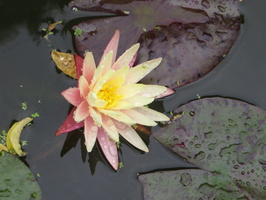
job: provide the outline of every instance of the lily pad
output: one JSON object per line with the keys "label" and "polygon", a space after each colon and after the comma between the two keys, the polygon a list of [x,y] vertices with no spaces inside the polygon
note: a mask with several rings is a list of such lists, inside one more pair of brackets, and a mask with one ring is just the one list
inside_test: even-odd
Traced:
{"label": "lily pad", "polygon": [[41,192],[38,184],[33,175],[29,169],[24,163],[14,156],[10,154],[5,152],[4,155],[0,156],[0,175],[1,173],[0,180],[0,199],[7,200],[39,200],[43,197],[41,197]]}
{"label": "lily pad", "polygon": [[77,29],[81,30],[81,34],[75,36],[76,49],[79,55],[83,56],[85,51],[92,51],[98,62],[105,46],[117,28],[121,31],[121,45],[118,53],[119,55],[126,50],[127,47],[139,42],[141,46],[136,62],[138,63],[159,57],[163,58],[161,65],[146,77],[141,82],[152,84],[166,85],[172,88],[180,87],[197,80],[208,73],[221,62],[232,46],[238,35],[240,28],[239,0],[204,0],[200,1],[190,0],[178,0],[174,1],[170,0],[107,0],[94,1],[88,0],[73,0],[68,5],[73,9],[104,12],[103,16],[114,14],[116,17],[100,18],[83,22],[73,27],[73,30]]}
{"label": "lily pad", "polygon": [[166,171],[162,171],[140,175],[138,178],[143,185],[144,189],[144,200],[169,200],[178,199],[183,200],[190,199],[188,200],[211,199],[238,200],[242,199],[243,200],[247,198],[238,187],[231,182],[228,182],[228,184],[219,185],[219,182],[224,180],[221,176],[204,170],[194,169],[185,169],[187,170]]}
{"label": "lily pad", "polygon": [[154,134],[154,136],[158,141],[177,154],[200,168],[220,175],[225,178],[223,185],[228,184],[229,178],[239,188],[244,191],[248,199],[266,199],[266,135],[266,111],[257,107],[241,101],[216,97],[218,98],[207,98],[193,101],[180,107],[173,112],[174,116],[169,124]]}

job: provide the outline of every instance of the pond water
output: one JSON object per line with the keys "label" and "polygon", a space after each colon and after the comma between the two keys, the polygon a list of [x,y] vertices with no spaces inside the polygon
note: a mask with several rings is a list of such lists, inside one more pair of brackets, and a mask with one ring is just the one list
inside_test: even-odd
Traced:
{"label": "pond water", "polygon": [[[96,158],[104,161],[98,162],[92,171],[90,167],[94,162],[87,162],[92,155],[83,155],[80,142],[62,157],[60,155],[67,134],[55,137],[55,133],[67,115],[70,106],[59,93],[67,88],[75,85],[75,81],[66,76],[62,73],[58,73],[51,58],[50,53],[53,48],[59,49],[60,51],[74,53],[73,41],[70,29],[74,24],[79,22],[86,17],[100,15],[99,13],[72,12],[67,6],[68,0],[43,0],[35,1],[29,0],[25,2],[16,2],[6,1],[0,3],[1,10],[0,55],[0,111],[1,115],[0,130],[8,130],[12,120],[19,120],[36,112],[40,113],[40,117],[35,119],[33,125],[23,131],[22,140],[27,140],[29,144],[23,148],[28,153],[25,159],[34,174],[38,173],[42,176],[37,178],[42,191],[43,199],[47,200],[62,199],[67,200],[80,199],[115,200],[119,199],[136,200],[143,200],[141,183],[137,180],[137,174],[162,169],[171,169],[193,167],[166,149],[151,137],[149,141],[149,153],[143,154],[126,143],[122,143],[120,159],[123,163],[124,167],[115,172],[100,154],[95,153]],[[157,103],[163,106],[166,111],[170,111],[187,102],[196,99],[198,94],[202,97],[211,96],[219,96],[235,98],[249,102],[266,110],[266,81],[265,77],[266,71],[265,63],[266,59],[266,28],[265,24],[266,14],[266,2],[262,0],[252,1],[244,0],[241,7],[241,12],[245,17],[245,21],[238,39],[229,54],[215,70],[200,80],[187,86],[177,89],[175,94]],[[55,34],[49,36],[50,42],[43,38],[42,28],[46,27],[49,22],[63,20],[63,24]],[[21,109],[21,102],[26,102],[29,108],[25,111]]]}

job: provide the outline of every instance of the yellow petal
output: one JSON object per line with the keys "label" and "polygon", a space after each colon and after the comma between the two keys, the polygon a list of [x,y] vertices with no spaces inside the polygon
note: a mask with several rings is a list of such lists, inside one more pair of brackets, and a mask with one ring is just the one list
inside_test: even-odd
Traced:
{"label": "yellow petal", "polygon": [[124,83],[125,77],[129,70],[129,66],[127,65],[123,67],[122,67],[116,71],[115,72],[112,76],[109,81],[120,79],[123,80],[120,85],[122,85]]}
{"label": "yellow petal", "polygon": [[134,110],[143,114],[151,119],[155,121],[168,121],[170,120],[169,117],[168,117],[165,115],[159,112],[149,108],[145,107],[137,107],[139,108],[134,108]]}
{"label": "yellow petal", "polygon": [[143,90],[145,89],[145,85],[143,84],[132,84],[128,85],[125,85],[118,88],[115,92],[118,94],[123,96],[123,99],[128,98],[134,96],[139,93]]}
{"label": "yellow petal", "polygon": [[100,112],[118,121],[131,125],[135,124],[137,123],[125,114],[122,112],[118,110],[111,110],[103,109],[99,109]]}
{"label": "yellow petal", "polygon": [[94,121],[94,122],[98,127],[102,126],[102,118],[101,114],[98,110],[93,108],[90,106],[89,109],[90,116],[91,116]]}
{"label": "yellow petal", "polygon": [[140,124],[148,126],[156,126],[157,124],[156,122],[143,114],[132,109],[128,109],[124,110],[120,110],[124,113],[131,118],[138,124]]}
{"label": "yellow petal", "polygon": [[110,70],[112,65],[113,51],[109,51],[108,53],[104,55],[100,62],[99,66],[102,66],[103,70],[103,74],[104,74],[109,70]]}
{"label": "yellow petal", "polygon": [[115,125],[112,119],[109,117],[105,115],[102,116],[103,121],[102,126],[106,132],[110,137],[110,138],[116,142],[120,141],[119,140],[119,135]]}
{"label": "yellow petal", "polygon": [[161,58],[157,58],[157,59],[150,60],[140,64],[134,67],[129,70],[126,76],[125,83],[126,84],[133,84],[138,82],[155,68],[159,65],[162,59]]}
{"label": "yellow petal", "polygon": [[[149,104],[154,101],[154,98],[147,97],[143,96],[135,95],[135,96],[125,99],[121,99],[117,104],[118,107],[121,101],[123,101],[128,103],[132,105],[134,105],[134,107],[139,107]],[[113,109],[117,109],[115,105],[113,108]]]}
{"label": "yellow petal", "polygon": [[164,93],[166,91],[166,87],[158,85],[145,85],[146,87],[137,95],[141,95],[142,96],[155,98],[160,95]]}
{"label": "yellow petal", "polygon": [[32,118],[27,117],[22,120],[15,123],[9,130],[7,134],[7,138],[6,142],[7,144],[7,148],[11,153],[15,153],[19,155],[20,156],[24,156],[26,153],[22,151],[21,146],[19,142],[20,137],[22,130],[24,127],[26,125],[31,121],[34,119]]}
{"label": "yellow petal", "polygon": [[137,133],[132,127],[125,124],[121,122],[115,121],[114,120],[115,126],[116,124],[117,129],[122,137],[126,139],[127,141],[137,148],[145,152],[147,152],[149,151],[147,146],[146,145]]}
{"label": "yellow petal", "polygon": [[101,65],[97,67],[94,73],[94,75],[91,81],[90,85],[90,89],[92,89],[96,83],[102,75],[103,67],[103,65]]}
{"label": "yellow petal", "polygon": [[90,106],[95,107],[104,107],[107,103],[107,102],[103,100],[98,98],[96,94],[94,92],[90,92],[87,98],[88,101]]}
{"label": "yellow petal", "polygon": [[114,70],[107,70],[109,71],[105,73],[102,77],[97,80],[99,81],[97,81],[92,89],[92,90],[96,95],[99,91],[100,90],[101,90],[103,86],[112,76],[115,72]]}
{"label": "yellow petal", "polygon": [[135,106],[132,104],[128,102],[124,101],[119,101],[111,108],[115,110],[126,109],[134,108]]}
{"label": "yellow petal", "polygon": [[140,45],[138,44],[140,43],[138,43],[134,45],[123,53],[117,60],[112,67],[112,69],[116,70],[120,69],[120,68],[125,66],[129,66],[130,63],[134,57],[138,50]]}

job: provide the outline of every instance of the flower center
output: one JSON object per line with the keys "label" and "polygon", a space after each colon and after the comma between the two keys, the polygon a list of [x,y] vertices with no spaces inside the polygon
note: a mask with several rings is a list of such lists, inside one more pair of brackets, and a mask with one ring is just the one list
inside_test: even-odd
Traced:
{"label": "flower center", "polygon": [[106,82],[98,93],[97,96],[98,98],[104,100],[107,104],[102,108],[111,108],[116,105],[119,100],[122,99],[123,95],[118,95],[120,94],[116,93],[117,88],[121,87],[120,86],[112,84],[109,83],[111,82]]}

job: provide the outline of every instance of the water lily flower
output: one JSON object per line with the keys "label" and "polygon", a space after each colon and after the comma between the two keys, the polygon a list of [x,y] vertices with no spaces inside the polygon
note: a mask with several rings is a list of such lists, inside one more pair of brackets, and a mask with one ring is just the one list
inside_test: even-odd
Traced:
{"label": "water lily flower", "polygon": [[137,148],[148,153],[148,148],[137,133],[132,127],[132,125],[139,124],[147,126],[153,126],[157,125],[155,121],[167,121],[170,119],[165,115],[145,106],[151,103],[157,98],[171,94],[174,91],[163,86],[142,84],[138,82],[151,71],[159,65],[162,59],[159,58],[142,63],[132,68],[136,55],[139,48],[139,44],[135,44],[115,61],[118,46],[119,36],[119,30],[117,30],[107,46],[97,68],[91,51],[86,53],[84,60],[75,54],[75,60],[77,68],[78,80],[78,86],[70,88],[61,93],[67,101],[74,106],[74,107],[63,124],[56,133],[56,135],[71,131],[84,126],[85,146],[90,153],[97,139],[101,148],[108,161],[116,171],[118,168],[118,155],[116,143],[119,142],[119,134]]}

